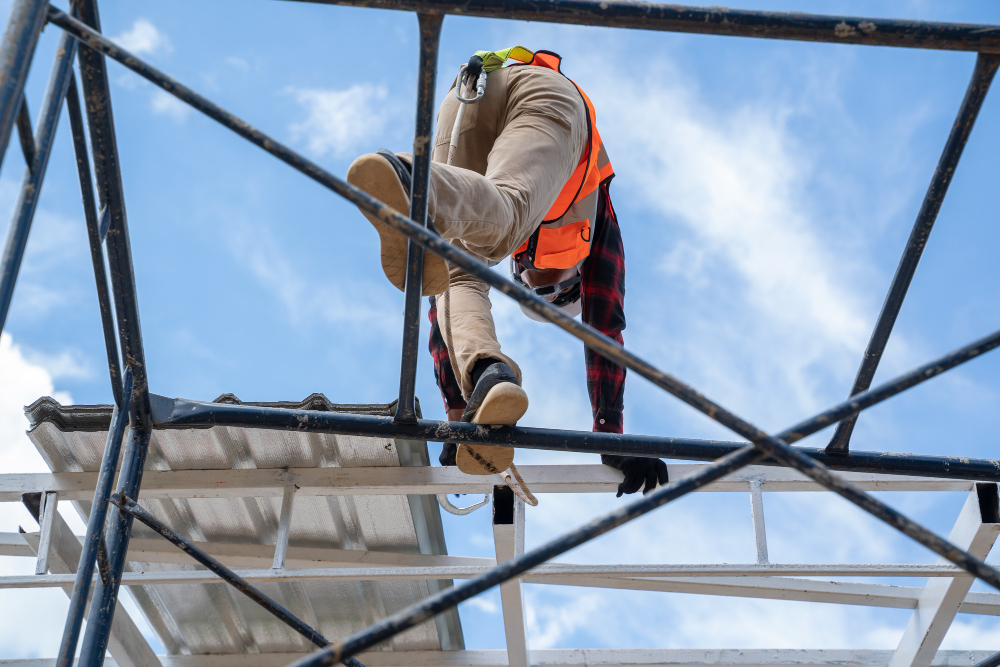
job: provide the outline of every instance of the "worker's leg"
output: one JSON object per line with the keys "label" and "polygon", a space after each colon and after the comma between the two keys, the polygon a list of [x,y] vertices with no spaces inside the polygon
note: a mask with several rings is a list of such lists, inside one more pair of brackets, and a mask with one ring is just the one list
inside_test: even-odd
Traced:
{"label": "worker's leg", "polygon": [[[476,126],[461,136],[455,167],[438,163],[447,153],[447,144],[436,145],[431,172],[430,216],[441,235],[480,256],[495,261],[501,261],[526,239],[542,221],[584,153],[588,136],[586,108],[580,95],[571,82],[561,75],[541,67],[514,67],[491,74],[486,96],[494,89],[502,104],[494,108],[486,97],[479,104],[490,103],[478,111]],[[449,98],[441,106],[439,134],[444,135],[454,114],[449,109],[458,103]],[[482,151],[487,151],[484,174],[473,170],[482,167]],[[460,150],[466,142],[474,151]],[[491,145],[488,140],[494,133],[495,137]]]}
{"label": "worker's leg", "polygon": [[515,361],[501,351],[492,317],[489,286],[453,265],[450,269],[450,282],[448,290],[437,298],[439,322],[456,378],[464,396],[467,400],[473,390],[472,370],[478,360],[493,359],[507,364],[520,383],[522,373]]}
{"label": "worker's leg", "polygon": [[[508,256],[534,231],[571,175],[585,149],[587,137],[586,109],[579,94],[567,78],[537,66],[504,70],[509,74],[493,84],[498,71],[490,75],[487,97],[491,90],[507,103],[497,111],[490,103],[479,111],[476,125],[464,134],[455,162],[486,169],[484,173],[432,163],[431,215],[440,233],[458,246],[483,258],[499,261]],[[500,351],[491,312],[488,286],[454,266],[450,267],[447,316],[442,320],[456,374],[466,398],[474,388],[471,374],[477,360],[492,358],[507,364],[520,381],[521,374],[516,362]],[[443,136],[454,116],[447,99],[439,112],[440,132]],[[447,154],[447,144],[439,143],[435,148],[435,160]],[[500,130],[492,144],[488,142],[490,131]],[[488,150],[485,162],[481,152]]]}

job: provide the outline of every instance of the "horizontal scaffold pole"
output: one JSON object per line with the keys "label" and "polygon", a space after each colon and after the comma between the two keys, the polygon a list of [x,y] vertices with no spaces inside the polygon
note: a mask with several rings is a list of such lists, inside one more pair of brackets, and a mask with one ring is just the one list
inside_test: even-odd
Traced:
{"label": "horizontal scaffold pole", "polygon": [[304,0],[313,3],[494,18],[647,30],[860,45],[1000,53],[1000,26],[877,18],[808,14],[804,13],[733,9],[722,7],[696,7],[629,0]]}
{"label": "horizontal scaffold pole", "polygon": [[[362,436],[440,441],[457,441],[580,453],[611,453],[693,460],[715,460],[749,444],[738,442],[518,427],[485,427],[469,423],[419,420],[415,423],[398,423],[387,417],[233,404],[201,402],[151,395],[153,424],[157,428],[236,426],[331,433]],[[857,451],[845,455],[828,453],[822,448],[796,448],[802,453],[836,470],[968,479],[983,481],[1000,481],[1000,460]],[[793,443],[828,426],[1000,346],[1000,332],[996,332],[865,392],[861,393],[786,430],[784,442]],[[762,458],[761,464],[782,465],[773,459]]]}

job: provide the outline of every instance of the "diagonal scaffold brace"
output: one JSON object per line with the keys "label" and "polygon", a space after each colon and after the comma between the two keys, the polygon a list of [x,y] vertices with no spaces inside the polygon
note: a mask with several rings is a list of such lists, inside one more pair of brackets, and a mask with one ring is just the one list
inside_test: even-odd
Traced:
{"label": "diagonal scaffold brace", "polygon": [[[204,566],[318,647],[325,647],[331,644],[318,630],[314,629],[208,553],[179,534],[147,511],[132,499],[116,493],[110,500],[119,510],[137,519],[189,555],[196,561]],[[365,667],[362,663],[353,658],[346,658],[341,662],[349,667]]]}

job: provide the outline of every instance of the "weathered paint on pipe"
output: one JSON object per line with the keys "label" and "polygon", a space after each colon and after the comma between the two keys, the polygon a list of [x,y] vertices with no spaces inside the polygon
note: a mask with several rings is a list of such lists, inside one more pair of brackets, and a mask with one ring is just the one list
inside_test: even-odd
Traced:
{"label": "weathered paint on pipe", "polygon": [[[133,376],[127,369],[123,377],[125,404],[113,408],[111,423],[100,468],[87,528],[76,573],[73,592],[56,663],[56,667],[68,667],[72,665],[90,591],[97,553],[104,544],[104,527],[109,497],[111,492],[125,430],[127,424],[133,385]],[[106,586],[109,573],[102,568],[101,578]]]}
{"label": "weathered paint on pipe", "polygon": [[0,331],[4,327],[27,242],[56,132],[65,94],[72,71],[72,63],[77,47],[76,41],[64,34],[60,40],[38,120],[38,136],[33,140],[34,161],[29,164],[25,171],[0,262]]}
{"label": "weathered paint on pipe", "polygon": [[[196,545],[186,539],[129,498],[116,494],[110,500],[122,511],[137,519],[166,539],[280,620],[317,646],[326,647],[331,643],[317,630],[308,625],[278,603],[255,587],[231,569],[223,564]],[[355,659],[348,659],[344,662],[351,667],[365,667]]]}
{"label": "weathered paint on pipe", "polygon": [[[124,364],[132,368],[136,394],[133,398],[130,420],[135,427],[145,429],[149,427],[148,381],[142,339],[125,205],[106,65],[102,54],[92,49],[79,49],[78,59],[96,180],[100,207],[107,207],[112,218],[106,240],[107,258],[112,287],[120,352]],[[91,31],[100,31],[100,22],[95,0],[80,0],[73,5],[79,8],[82,20],[69,19]]]}
{"label": "weathered paint on pipe", "polygon": [[47,0],[15,0],[0,46],[0,165],[9,145],[9,140],[20,109],[25,85],[40,33],[46,22]]}
{"label": "weathered paint on pipe", "polygon": [[[134,377],[129,418],[131,425],[129,440],[125,450],[118,485],[118,492],[131,497],[138,497],[150,436],[148,379],[146,371],[124,198],[106,65],[102,54],[93,49],[79,49],[78,58],[99,199],[102,206],[108,207],[111,217],[106,244],[122,359]],[[108,554],[108,583],[99,582],[94,593],[80,655],[80,664],[89,667],[103,664],[132,528],[132,517],[113,511],[106,539]],[[101,30],[96,0],[77,0],[72,6],[89,30]]]}
{"label": "weathered paint on pipe", "polygon": [[[874,376],[901,307],[963,151],[1000,62],[1000,56],[979,55],[974,72],[925,196],[864,354],[850,393],[854,395],[869,388]],[[830,453],[843,453],[849,449],[850,440],[857,418],[843,420],[838,425],[827,448]]]}
{"label": "weathered paint on pipe", "polygon": [[1000,26],[813,14],[804,13],[732,9],[724,7],[697,7],[625,0],[304,0],[313,3],[411,11],[427,11],[467,16],[688,33],[862,45],[1000,53]]}
{"label": "weathered paint on pipe", "polygon": [[33,168],[35,161],[36,149],[34,141],[34,136],[26,97],[22,96],[21,102],[17,116],[16,125],[23,155],[26,165],[29,170]]}
{"label": "weathered paint on pipe", "polygon": [[[152,399],[154,425],[159,428],[185,428],[227,425],[334,433],[350,435],[437,441],[464,441],[521,448],[584,453],[610,453],[692,460],[715,460],[750,443],[652,436],[515,427],[486,427],[468,423],[419,420],[413,424],[399,424],[386,417],[171,399],[154,395]],[[966,479],[984,481],[1000,481],[1000,461],[962,457],[942,457],[884,452],[855,451],[847,455],[830,455],[820,448],[798,448],[801,452],[839,470]],[[1000,330],[826,410],[783,431],[777,437],[788,443],[794,443],[844,418],[885,400],[1000,346]],[[765,459],[764,464],[781,465],[772,459]]]}
{"label": "weathered paint on pipe", "polygon": [[976,664],[975,667],[1000,667],[1000,651],[981,662]]}
{"label": "weathered paint on pipe", "polygon": [[[413,153],[410,218],[422,226],[426,226],[428,199],[435,91],[439,41],[443,19],[443,15],[418,13],[420,37],[415,130]],[[399,395],[394,419],[403,423],[416,421],[415,394],[421,313],[421,303],[424,248],[410,240],[407,252],[407,273],[405,288]]]}
{"label": "weathered paint on pipe", "polygon": [[[91,602],[87,626],[80,652],[79,663],[82,667],[100,667],[103,663],[115,610],[133,522],[131,515],[112,510],[106,538],[108,554],[108,583],[98,580]],[[134,426],[130,429],[118,480],[117,494],[136,496],[140,487],[151,434],[150,430],[137,430]]]}
{"label": "weathered paint on pipe", "polygon": [[67,94],[67,107],[74,147],[92,261],[106,351],[106,355],[112,390],[115,404],[120,406],[122,402],[122,382],[115,328],[102,246],[102,236],[99,229],[83,120],[75,77],[71,77]]}

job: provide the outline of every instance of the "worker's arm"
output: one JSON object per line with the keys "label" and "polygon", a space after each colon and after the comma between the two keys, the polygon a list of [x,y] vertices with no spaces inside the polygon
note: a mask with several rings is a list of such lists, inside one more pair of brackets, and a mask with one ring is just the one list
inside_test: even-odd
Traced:
{"label": "worker's arm", "polygon": [[[622,331],[625,327],[624,303],[625,279],[624,250],[619,226],[608,194],[607,185],[603,184],[590,254],[584,264],[581,285],[583,301],[583,321],[623,345]],[[585,348],[588,390],[594,418],[593,431],[623,433],[623,399],[626,369],[589,349]],[[661,459],[613,455],[602,455],[602,462],[623,472],[624,480],[619,486],[617,496],[634,493],[644,486],[644,494],[651,491],[659,484],[665,484],[668,480],[666,465]]]}

